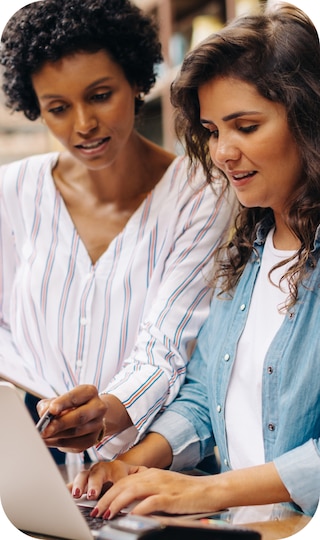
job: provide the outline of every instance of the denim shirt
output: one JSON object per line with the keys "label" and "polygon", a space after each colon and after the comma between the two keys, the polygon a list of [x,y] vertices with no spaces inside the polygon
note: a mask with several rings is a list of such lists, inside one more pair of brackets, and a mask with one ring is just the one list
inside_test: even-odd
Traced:
{"label": "denim shirt", "polygon": [[[313,515],[318,505],[320,494],[320,298],[320,261],[314,269],[310,261],[311,270],[299,290],[298,302],[287,313],[267,352],[264,362],[262,381],[262,415],[265,462],[273,461],[282,480],[295,504],[305,513]],[[209,316],[199,335],[197,346],[188,367],[186,382],[176,399],[152,426],[151,431],[161,433],[171,445],[174,457],[171,468],[177,470],[193,467],[212,452],[214,445],[218,445],[222,471],[230,470],[224,411],[228,387],[238,342],[245,325],[253,290],[260,267],[267,230],[260,227],[254,247],[259,255],[253,254],[246,266],[232,299],[223,300],[214,295]],[[320,254],[320,225],[315,238],[313,254],[318,261]]]}

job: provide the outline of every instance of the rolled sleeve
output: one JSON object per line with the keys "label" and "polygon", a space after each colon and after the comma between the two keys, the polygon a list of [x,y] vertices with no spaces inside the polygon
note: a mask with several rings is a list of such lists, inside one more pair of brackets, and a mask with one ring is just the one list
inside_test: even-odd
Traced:
{"label": "rolled sleeve", "polygon": [[186,418],[175,412],[168,410],[163,414],[154,422],[150,431],[161,434],[170,444],[173,454],[173,460],[170,469],[173,470],[180,470],[194,467],[200,460],[200,441],[193,426]]}
{"label": "rolled sleeve", "polygon": [[302,510],[303,512],[312,516],[315,512],[319,503],[320,491],[320,460],[319,441],[309,440],[307,443],[284,454],[275,459],[274,462],[278,472],[292,499]]}

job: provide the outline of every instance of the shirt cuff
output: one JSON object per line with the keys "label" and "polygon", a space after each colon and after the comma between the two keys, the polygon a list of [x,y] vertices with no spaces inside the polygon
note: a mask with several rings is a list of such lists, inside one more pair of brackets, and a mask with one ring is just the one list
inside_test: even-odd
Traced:
{"label": "shirt cuff", "polygon": [[155,432],[160,434],[167,440],[171,447],[173,454],[173,460],[170,469],[173,470],[180,470],[193,468],[200,462],[200,442],[198,437],[195,432],[193,425],[180,414],[170,411],[166,411],[165,413],[161,414],[159,418],[155,420],[149,430],[149,432]]}
{"label": "shirt cuff", "polygon": [[281,478],[292,499],[302,510],[305,513],[312,516],[315,512],[319,503],[320,491],[320,456],[319,451],[314,440],[309,440],[307,443],[280,456],[275,459],[274,463]]}

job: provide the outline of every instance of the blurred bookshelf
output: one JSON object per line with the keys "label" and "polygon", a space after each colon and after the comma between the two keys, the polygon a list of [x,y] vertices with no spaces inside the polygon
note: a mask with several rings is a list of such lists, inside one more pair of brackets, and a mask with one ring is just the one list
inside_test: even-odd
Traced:
{"label": "blurred bookshelf", "polygon": [[[148,13],[152,14],[156,18],[159,28],[159,35],[162,46],[164,60],[159,70],[156,84],[148,96],[137,124],[138,131],[160,145],[174,152],[179,152],[175,136],[173,122],[173,113],[170,101],[170,86],[178,72],[183,58],[187,51],[193,47],[212,32],[218,30],[229,20],[238,15],[245,13],[252,13],[260,5],[262,0],[134,0],[135,4]],[[4,97],[0,91],[0,164],[7,163],[35,153],[43,153],[61,148],[59,144],[48,132],[47,128],[38,120],[33,122],[25,118],[23,113],[11,113],[4,103]]]}
{"label": "blurred bookshelf", "polygon": [[211,33],[217,31],[235,16],[256,12],[264,2],[263,0],[135,0],[135,4],[155,17],[159,27],[159,34],[162,45],[164,61],[160,68],[157,81],[155,86],[147,97],[143,112],[143,117],[139,127],[141,132],[167,149],[175,152],[179,152],[175,135],[173,121],[173,112],[170,100],[170,85],[178,73],[183,58],[186,53]]}

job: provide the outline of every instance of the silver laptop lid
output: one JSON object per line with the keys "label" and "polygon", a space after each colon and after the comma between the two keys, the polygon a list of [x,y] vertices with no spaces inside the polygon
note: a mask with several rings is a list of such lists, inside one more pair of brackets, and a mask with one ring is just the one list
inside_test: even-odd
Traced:
{"label": "silver laptop lid", "polygon": [[82,516],[66,486],[54,460],[36,429],[31,417],[24,404],[20,394],[14,386],[6,382],[0,382],[0,431],[1,435],[0,452],[0,496],[3,509],[10,520],[18,529],[67,539],[92,540],[93,536],[85,520]]}

